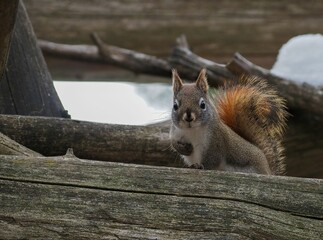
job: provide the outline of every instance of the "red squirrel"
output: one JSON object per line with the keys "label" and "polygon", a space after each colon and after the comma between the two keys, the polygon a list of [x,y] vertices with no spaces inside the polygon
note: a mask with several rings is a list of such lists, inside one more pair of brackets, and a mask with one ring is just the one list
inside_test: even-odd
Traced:
{"label": "red squirrel", "polygon": [[195,83],[183,83],[176,70],[172,70],[173,92],[172,126],[170,131],[171,145],[176,151],[181,154],[186,165],[197,168],[265,174],[270,175],[284,175],[285,168],[282,141],[282,137],[286,123],[287,112],[284,100],[272,89],[268,86],[264,79],[254,76],[242,76],[226,84],[223,88],[216,90],[216,94],[210,94],[205,69],[202,69]]}

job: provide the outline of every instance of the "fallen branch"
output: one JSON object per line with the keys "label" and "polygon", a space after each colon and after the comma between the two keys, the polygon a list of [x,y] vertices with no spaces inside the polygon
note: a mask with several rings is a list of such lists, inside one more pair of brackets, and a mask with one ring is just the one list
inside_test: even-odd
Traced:
{"label": "fallen branch", "polygon": [[94,42],[97,46],[99,50],[100,54],[104,61],[115,65],[121,67],[125,68],[132,71],[136,73],[141,73],[161,76],[165,76],[169,77],[170,75],[171,67],[167,61],[160,59],[156,57],[134,51],[113,46],[107,45],[99,38],[97,34],[92,34],[92,38]]}
{"label": "fallen branch", "polygon": [[287,100],[288,107],[292,109],[300,109],[307,113],[323,117],[323,95],[321,90],[307,84],[301,84],[273,75],[269,71],[250,62],[239,54],[235,54],[233,60],[226,65],[218,64],[209,60],[200,57],[190,51],[184,35],[177,39],[177,43],[168,61],[163,60],[156,57],[130,50],[108,45],[104,43],[96,34],[93,34],[93,39],[97,47],[86,45],[78,45],[74,46],[63,44],[57,44],[44,41],[39,41],[40,45],[44,52],[66,57],[85,60],[104,62],[128,69],[136,73],[141,73],[168,77],[171,75],[170,71],[172,67],[178,68],[182,75],[189,80],[194,80],[202,67],[206,67],[208,71],[208,79],[211,86],[217,87],[223,84],[225,80],[240,74],[255,74],[264,78],[278,90],[281,95]]}
{"label": "fallen branch", "polygon": [[99,51],[97,47],[92,45],[77,45],[63,44],[51,42],[43,40],[38,40],[38,44],[42,51],[48,54],[54,55],[55,56],[73,59],[80,60],[99,62],[103,62],[102,58],[99,53]]}
{"label": "fallen branch", "polygon": [[136,73],[138,73],[154,75],[170,77],[171,68],[167,61],[160,59],[156,57],[134,51],[104,44],[100,38],[95,33],[91,35],[93,40],[97,46],[85,45],[74,45],[60,44],[42,40],[39,40],[39,44],[42,50],[46,53],[57,56],[64,57],[72,59],[92,61],[99,62],[103,62],[111,64],[127,69]]}

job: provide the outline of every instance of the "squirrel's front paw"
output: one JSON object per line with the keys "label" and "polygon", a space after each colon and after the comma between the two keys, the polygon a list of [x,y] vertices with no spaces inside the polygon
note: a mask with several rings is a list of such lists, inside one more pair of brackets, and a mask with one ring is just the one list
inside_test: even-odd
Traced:
{"label": "squirrel's front paw", "polygon": [[178,141],[174,141],[173,143],[172,141],[172,144],[176,151],[183,155],[188,156],[192,154],[193,150],[193,148],[192,144],[185,142]]}
{"label": "squirrel's front paw", "polygon": [[204,169],[204,166],[201,164],[196,163],[191,165],[190,164],[189,168],[200,169]]}

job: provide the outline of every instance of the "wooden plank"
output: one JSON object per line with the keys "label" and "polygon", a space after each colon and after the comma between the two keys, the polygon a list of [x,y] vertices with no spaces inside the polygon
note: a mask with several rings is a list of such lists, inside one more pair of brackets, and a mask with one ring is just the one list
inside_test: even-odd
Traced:
{"label": "wooden plank", "polygon": [[322,18],[323,6],[320,1],[315,0],[303,1],[299,0],[293,1],[286,0],[278,1],[254,0],[216,1],[209,0],[199,1],[190,1],[180,0],[175,2],[158,0],[152,2],[148,0],[116,0],[110,1],[94,0],[90,1],[82,0],[77,1],[73,0],[57,1],[44,0],[40,2],[36,0],[25,0],[29,12],[38,37],[47,40],[64,43],[91,43],[89,36],[92,31],[98,32],[103,39],[113,45],[154,55],[167,57],[176,37],[181,34],[186,34],[197,54],[210,59],[225,61],[229,60],[233,52],[238,51],[254,62],[267,68],[271,66],[282,44],[292,37],[301,34],[322,32]]}
{"label": "wooden plank", "polygon": [[6,238],[26,237],[31,238],[44,238],[85,239],[104,236],[110,239],[275,239],[320,239],[323,233],[323,209],[322,180],[226,173],[222,172],[132,165],[76,159],[72,157],[38,158],[0,156],[0,195],[1,199],[0,220],[0,234]]}

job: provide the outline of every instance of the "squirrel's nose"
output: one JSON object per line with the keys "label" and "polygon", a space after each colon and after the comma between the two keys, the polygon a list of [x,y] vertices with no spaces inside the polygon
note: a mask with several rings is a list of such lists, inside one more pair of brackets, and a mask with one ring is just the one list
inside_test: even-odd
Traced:
{"label": "squirrel's nose", "polygon": [[195,120],[195,114],[193,113],[189,110],[188,110],[184,113],[183,118],[183,120],[187,122],[191,122]]}

